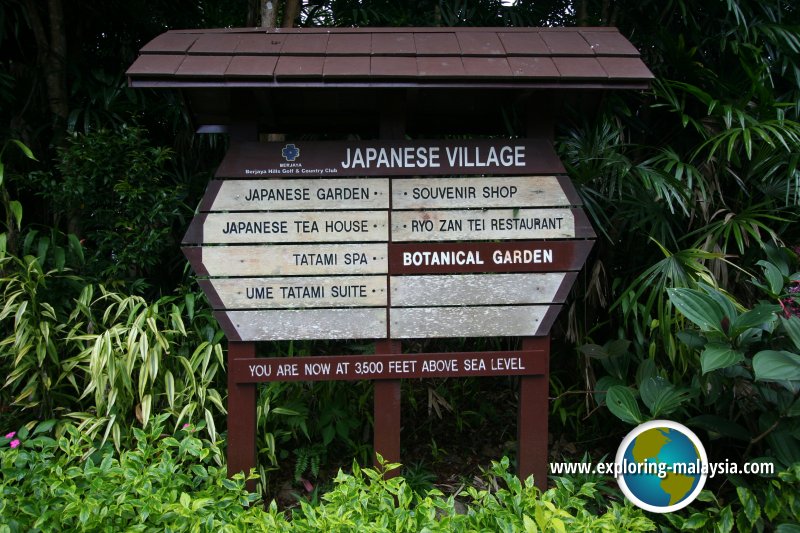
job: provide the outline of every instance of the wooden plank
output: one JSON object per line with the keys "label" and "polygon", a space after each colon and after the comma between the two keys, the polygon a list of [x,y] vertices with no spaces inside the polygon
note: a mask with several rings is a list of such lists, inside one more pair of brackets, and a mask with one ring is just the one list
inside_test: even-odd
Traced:
{"label": "wooden plank", "polygon": [[386,241],[388,237],[388,211],[374,211],[340,212],[326,211],[320,212],[221,213],[210,213],[197,216],[193,219],[184,239],[184,244],[244,244],[267,243],[317,242],[379,242]]}
{"label": "wooden plank", "polygon": [[440,178],[418,178],[408,179],[396,178],[392,180],[392,209],[478,208],[537,207],[552,207],[578,205],[575,198],[569,198],[563,188],[559,178],[551,176],[526,176],[520,177]]}
{"label": "wooden plank", "polygon": [[477,174],[565,174],[565,170],[549,141],[539,138],[507,140],[389,140],[364,142],[342,141],[296,141],[292,143],[238,143],[231,146],[216,173],[217,178],[256,178],[270,176],[378,176]]}
{"label": "wooden plank", "polygon": [[386,276],[372,276],[283,277],[259,278],[220,278],[197,281],[209,299],[214,309],[264,309],[299,308],[375,307],[387,305]]}
{"label": "wooden plank", "polygon": [[[499,274],[404,276],[390,278],[390,286],[392,307],[485,305],[540,304],[563,303],[563,298],[558,301],[556,297],[565,281],[566,273],[534,273],[530,274]],[[572,285],[576,273],[569,273],[568,285]]]}
{"label": "wooden plank", "polygon": [[221,246],[184,247],[184,251],[197,274],[222,277],[235,276],[327,275],[387,274],[387,253],[386,244],[339,244],[337,245],[287,245]]}
{"label": "wooden plank", "polygon": [[263,211],[308,210],[383,209],[389,208],[389,180],[377,178],[353,178],[349,179],[219,180],[210,182],[201,205],[201,211]]}
{"label": "wooden plank", "polygon": [[576,224],[576,213],[581,209],[549,208],[537,209],[443,210],[419,211],[396,211],[392,213],[392,241],[460,241],[534,239],[549,239],[585,237],[585,228]]}
{"label": "wooden plank", "polygon": [[466,307],[392,308],[390,312],[390,336],[397,339],[412,338],[528,336],[534,336],[547,333],[542,326],[547,317],[549,308],[560,308],[560,305],[540,306],[502,306]]}
{"label": "wooden plank", "polygon": [[385,354],[341,356],[337,355],[269,358],[253,358],[235,361],[228,372],[236,383],[256,383],[274,381],[341,381],[413,379],[521,375],[519,376],[541,375],[546,365],[545,354],[542,350],[529,350],[519,351],[498,351],[409,354],[393,353]]}
{"label": "wooden plank", "polygon": [[465,273],[494,272],[527,272],[572,271],[579,270],[584,264],[593,245],[593,240],[549,240],[547,241],[527,241],[455,243],[390,243],[389,248],[389,271],[391,275],[408,274]]}
{"label": "wooden plank", "polygon": [[387,309],[383,308],[348,308],[344,309],[267,310],[247,311],[215,311],[214,315],[222,323],[221,317],[226,317],[226,321],[235,333],[236,340],[252,341],[351,339],[378,339],[385,338],[387,333],[386,322]]}

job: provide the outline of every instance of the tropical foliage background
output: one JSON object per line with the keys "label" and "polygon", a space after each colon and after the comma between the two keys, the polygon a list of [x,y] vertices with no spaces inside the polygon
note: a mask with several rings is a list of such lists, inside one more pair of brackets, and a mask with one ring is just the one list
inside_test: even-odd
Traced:
{"label": "tropical foliage background", "polygon": [[[687,511],[657,519],[662,526],[729,531],[800,522],[797,469],[800,458],[800,48],[800,5],[785,0],[519,0],[511,3],[494,0],[328,0],[275,2],[272,14],[253,0],[131,0],[110,2],[9,0],[0,4],[0,290],[0,420],[2,464],[0,515],[28,509],[13,528],[28,529],[34,521],[70,517],[86,528],[128,524],[124,509],[113,521],[92,511],[134,468],[145,485],[169,470],[186,474],[165,482],[159,502],[149,502],[153,516],[193,515],[198,520],[265,524],[241,506],[252,499],[222,473],[225,420],[225,341],[180,252],[178,242],[227,143],[225,136],[195,134],[175,93],[128,89],[124,73],[143,44],[167,29],[256,25],[262,16],[279,25],[386,26],[499,26],[614,25],[637,46],[657,79],[650,91],[607,94],[597,115],[573,112],[559,125],[556,146],[589,211],[600,239],[554,333],[551,386],[551,454],[555,460],[597,460],[613,454],[625,432],[640,421],[665,417],[687,424],[701,436],[713,460],[772,461],[783,474],[768,477],[728,476],[711,480],[708,492]],[[491,462],[513,452],[515,401],[512,379],[404,382],[404,438],[405,478],[392,486],[350,463],[369,463],[371,387],[366,383],[271,384],[259,390],[259,490],[288,506],[297,492],[296,523],[317,528],[335,518],[337,501],[377,499],[361,518],[367,523],[387,512],[378,493],[387,489],[400,505],[456,521],[453,501],[427,489],[459,494],[488,515],[452,527],[479,528],[485,523],[544,528],[584,524],[579,520],[629,520],[630,529],[655,526],[623,504],[611,479],[562,479],[541,499]],[[32,473],[66,488],[56,516],[37,508],[41,487],[24,483]],[[264,354],[292,356],[341,350],[330,343],[297,343],[263,346]],[[89,476],[104,480],[105,489],[87,485]],[[480,467],[487,469],[488,485],[474,477]],[[451,347],[464,350],[467,341],[453,340]],[[353,474],[334,476],[340,465]],[[401,522],[410,531],[421,523]],[[528,507],[513,507],[519,497]]]}

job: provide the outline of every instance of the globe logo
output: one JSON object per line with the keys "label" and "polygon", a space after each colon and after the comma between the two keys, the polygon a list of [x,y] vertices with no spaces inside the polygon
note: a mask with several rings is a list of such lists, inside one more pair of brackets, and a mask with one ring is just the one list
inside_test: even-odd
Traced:
{"label": "globe logo", "polygon": [[690,504],[702,490],[706,481],[708,460],[704,447],[696,435],[682,424],[666,420],[653,420],[640,425],[627,434],[617,452],[615,465],[619,487],[628,499],[641,508],[651,512],[664,513],[676,511]]}

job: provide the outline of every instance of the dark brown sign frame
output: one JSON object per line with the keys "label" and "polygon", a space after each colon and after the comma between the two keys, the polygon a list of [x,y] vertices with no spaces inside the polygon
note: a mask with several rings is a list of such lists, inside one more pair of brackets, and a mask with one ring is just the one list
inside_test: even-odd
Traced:
{"label": "dark brown sign frame", "polygon": [[[416,174],[406,164],[393,169],[378,164],[380,151],[413,154],[423,146],[429,164],[434,153],[450,156],[459,149],[476,155],[503,152],[515,165],[454,166],[449,165],[418,168],[421,176],[475,175],[501,173],[505,176],[547,176],[551,187],[560,188],[560,201],[544,204],[572,217],[571,239],[558,239],[439,242],[429,240],[394,242],[390,231],[386,245],[386,268],[384,275],[389,289],[390,280],[412,280],[410,287],[429,276],[443,275],[453,279],[478,275],[482,280],[500,280],[490,275],[563,275],[547,303],[532,306],[546,309],[534,333],[548,332],[577,274],[591,251],[595,234],[584,212],[579,207],[582,203],[549,142],[543,138],[509,140],[322,142],[282,143],[233,143],[200,205],[200,214],[193,220],[184,238],[184,251],[198,274],[209,275],[204,258],[206,220],[215,213],[231,213],[216,220],[245,220],[249,211],[241,204],[231,204],[231,191],[220,197],[225,180],[270,180],[312,178],[325,182],[336,176],[349,183],[361,176],[377,176],[400,180]],[[516,376],[519,381],[518,448],[518,474],[523,477],[533,474],[538,486],[546,487],[549,350],[549,335],[522,338],[520,351],[403,354],[401,340],[392,339],[390,323],[391,294],[386,294],[386,339],[375,339],[375,355],[339,355],[286,358],[255,358],[255,342],[245,342],[231,316],[255,316],[230,310],[217,293],[211,280],[201,280],[201,285],[215,308],[215,314],[229,338],[229,411],[237,416],[229,417],[228,456],[230,474],[255,466],[255,392],[257,384],[271,381],[372,380],[375,388],[375,451],[391,462],[399,462],[400,422],[399,384],[401,379],[483,376]],[[350,157],[355,150],[372,159],[356,172],[342,167],[342,153]],[[272,185],[249,181],[245,186],[232,189],[237,194],[266,194]],[[389,198],[388,225],[391,227],[392,213],[427,212],[407,208],[393,209]],[[302,212],[284,206],[276,211],[285,219]],[[247,246],[261,246],[272,241],[267,237],[247,242]],[[291,317],[294,311],[269,311],[273,317]],[[237,209],[232,212],[213,207],[220,201]],[[446,263],[421,261],[432,256],[449,258]],[[537,199],[544,193],[542,182],[533,189]],[[222,241],[216,246],[237,247],[236,242]],[[288,244],[270,244],[266,246],[299,246],[289,239]],[[245,279],[241,273],[225,279]],[[302,192],[301,200],[307,202],[308,193]],[[511,177],[500,183],[515,183]],[[513,305],[505,309],[518,313]],[[303,179],[291,183],[307,184]],[[461,262],[461,256],[473,258]]]}

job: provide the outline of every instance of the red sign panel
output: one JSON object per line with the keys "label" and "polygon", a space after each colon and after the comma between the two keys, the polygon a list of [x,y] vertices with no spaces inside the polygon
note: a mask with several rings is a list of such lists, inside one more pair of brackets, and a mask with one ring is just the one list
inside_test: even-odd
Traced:
{"label": "red sign panel", "polygon": [[582,267],[593,245],[593,241],[583,240],[572,240],[568,241],[521,241],[501,242],[419,243],[393,243],[389,245],[389,269],[391,274],[425,274],[509,272],[542,272],[577,271]]}
{"label": "red sign panel", "polygon": [[370,355],[352,356],[323,356],[238,359],[231,361],[231,372],[235,383],[252,383],[274,381],[301,381],[362,380],[457,377],[525,375],[542,375],[545,371],[547,354],[542,350],[417,354]]}
{"label": "red sign panel", "polygon": [[276,143],[243,143],[232,145],[215,175],[226,178],[251,178],[322,176],[396,176],[467,174],[565,174],[564,168],[548,141],[541,139],[519,139],[515,140],[401,141],[372,141],[356,143],[343,141]]}

